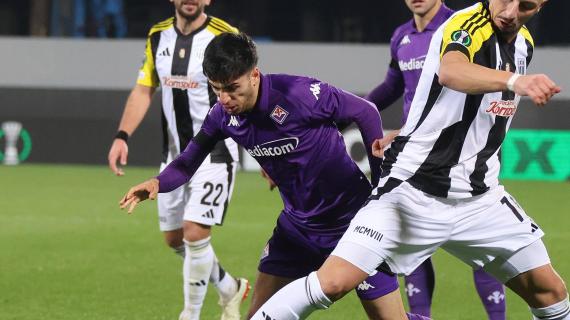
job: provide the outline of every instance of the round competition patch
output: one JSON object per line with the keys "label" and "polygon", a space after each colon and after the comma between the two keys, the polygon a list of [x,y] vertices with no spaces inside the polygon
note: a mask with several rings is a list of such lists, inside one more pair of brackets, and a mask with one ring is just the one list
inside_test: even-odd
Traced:
{"label": "round competition patch", "polygon": [[457,43],[462,45],[466,47],[468,47],[471,45],[472,41],[471,37],[467,31],[463,30],[456,30],[458,31],[454,31],[451,35],[451,39],[453,43]]}

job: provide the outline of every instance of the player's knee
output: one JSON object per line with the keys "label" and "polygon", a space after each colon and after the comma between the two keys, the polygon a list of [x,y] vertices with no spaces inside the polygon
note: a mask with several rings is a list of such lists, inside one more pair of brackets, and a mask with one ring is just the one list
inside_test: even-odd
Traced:
{"label": "player's knee", "polygon": [[196,223],[189,221],[185,221],[183,231],[184,229],[184,240],[188,242],[194,242],[202,240],[210,237],[211,231],[211,227],[209,226]]}
{"label": "player's knee", "polygon": [[567,298],[568,297],[568,293],[567,288],[564,282],[561,278],[558,279],[560,280],[556,282],[551,290],[551,294],[554,300],[557,301],[562,301],[562,300]]}
{"label": "player's knee", "polygon": [[166,231],[168,232],[164,232],[164,238],[166,245],[173,249],[176,249],[182,246],[183,246],[183,234],[180,230],[180,232],[174,231]]}
{"label": "player's knee", "polygon": [[332,278],[328,277],[329,278],[318,278],[323,292],[327,297],[333,301],[339,300],[350,291],[354,288],[341,278],[337,277]]}

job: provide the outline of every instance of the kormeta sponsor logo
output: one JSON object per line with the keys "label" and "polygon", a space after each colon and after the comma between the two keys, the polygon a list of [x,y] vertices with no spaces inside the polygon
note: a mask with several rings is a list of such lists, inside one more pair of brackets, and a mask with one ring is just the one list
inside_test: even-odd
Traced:
{"label": "kormeta sponsor logo", "polygon": [[251,149],[246,149],[249,154],[253,157],[264,157],[279,156],[284,155],[291,152],[296,149],[299,143],[299,139],[296,137],[285,138],[266,142],[262,144],[256,145]]}

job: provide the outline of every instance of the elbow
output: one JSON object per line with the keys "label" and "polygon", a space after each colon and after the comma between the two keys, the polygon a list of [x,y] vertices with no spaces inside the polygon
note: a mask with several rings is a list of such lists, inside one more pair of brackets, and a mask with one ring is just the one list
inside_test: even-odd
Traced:
{"label": "elbow", "polygon": [[439,71],[438,80],[439,84],[442,86],[446,87],[450,87],[451,79],[452,77],[448,69],[450,69],[443,66],[441,66]]}

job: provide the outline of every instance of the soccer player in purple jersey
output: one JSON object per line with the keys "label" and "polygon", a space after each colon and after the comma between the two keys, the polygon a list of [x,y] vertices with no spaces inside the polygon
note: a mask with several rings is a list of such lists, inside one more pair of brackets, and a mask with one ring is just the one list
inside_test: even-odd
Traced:
{"label": "soccer player in purple jersey", "polygon": [[[158,193],[170,192],[188,181],[216,143],[230,136],[256,159],[266,173],[278,187],[285,206],[277,221],[277,225],[262,254],[249,315],[253,316],[260,306],[283,286],[318,269],[333,249],[355,215],[370,194],[371,184],[350,157],[336,123],[357,123],[367,150],[374,185],[378,180],[380,159],[373,156],[371,148],[373,141],[382,137],[381,120],[378,112],[372,104],[363,99],[312,78],[286,75],[262,75],[257,67],[257,55],[255,45],[247,35],[225,33],[212,40],[205,51],[203,69],[218,97],[218,102],[210,111],[199,132],[191,141],[185,151],[158,176],[130,189],[119,204],[130,213],[139,202],[148,198],[155,199]],[[397,278],[392,274],[374,272],[361,285],[367,287],[366,295],[359,294],[364,307],[369,316],[375,319],[400,319],[406,316],[398,289]],[[426,319],[420,316],[409,315],[409,319]]]}
{"label": "soccer player in purple jersey", "polygon": [[[413,13],[413,19],[400,26],[394,31],[391,41],[391,61],[384,81],[370,92],[365,98],[376,104],[380,112],[390,106],[403,95],[403,108],[402,125],[406,122],[412,101],[423,67],[425,59],[433,33],[440,25],[452,15],[453,11],[445,6],[442,0],[405,0],[406,5]],[[406,292],[411,312],[427,316],[431,316],[431,305],[435,282],[434,268],[430,257],[409,275],[405,277]],[[506,310],[504,286],[497,280],[481,269],[475,269],[474,274],[474,284],[490,320],[506,320]]]}

